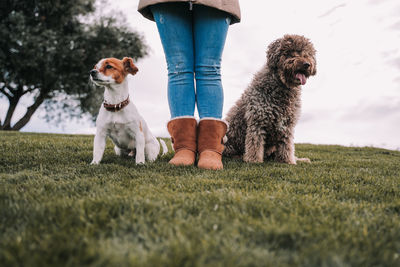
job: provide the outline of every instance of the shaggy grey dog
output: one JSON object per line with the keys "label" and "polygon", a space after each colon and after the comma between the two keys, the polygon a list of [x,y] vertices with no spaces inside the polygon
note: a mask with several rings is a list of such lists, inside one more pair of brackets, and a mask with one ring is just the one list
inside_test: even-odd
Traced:
{"label": "shaggy grey dog", "polygon": [[229,111],[226,120],[229,124],[226,147],[223,155],[232,156],[243,156],[243,160],[247,162],[262,162],[266,158],[272,158],[279,162],[293,164],[298,160],[309,161],[309,159],[299,159],[294,156],[294,128],[299,118],[301,105],[301,86],[305,84],[308,77],[316,74],[316,67],[315,50],[309,39],[298,35],[285,35],[284,37],[276,40],[268,46],[266,63],[263,67],[254,77],[250,85],[244,92],[241,97]]}

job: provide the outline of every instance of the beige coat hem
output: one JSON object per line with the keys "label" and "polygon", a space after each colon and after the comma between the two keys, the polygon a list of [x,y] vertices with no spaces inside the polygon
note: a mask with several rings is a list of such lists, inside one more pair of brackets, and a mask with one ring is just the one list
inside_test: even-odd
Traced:
{"label": "beige coat hem", "polygon": [[[218,9],[219,10],[224,11],[228,13],[232,16],[231,23],[232,24],[240,22],[241,18],[240,8],[239,4],[239,0],[139,0],[138,11],[146,18],[154,21],[153,15],[150,9],[150,6],[161,3],[176,2],[184,2],[203,5]],[[188,7],[189,10],[189,4]]]}

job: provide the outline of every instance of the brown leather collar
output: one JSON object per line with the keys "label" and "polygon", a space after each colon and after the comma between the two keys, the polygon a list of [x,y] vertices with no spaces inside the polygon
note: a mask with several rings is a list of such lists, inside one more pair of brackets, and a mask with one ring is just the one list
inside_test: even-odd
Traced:
{"label": "brown leather collar", "polygon": [[117,104],[111,104],[107,103],[104,99],[103,105],[104,107],[107,111],[116,112],[121,110],[128,105],[130,101],[129,98],[129,94],[127,98],[127,99]]}

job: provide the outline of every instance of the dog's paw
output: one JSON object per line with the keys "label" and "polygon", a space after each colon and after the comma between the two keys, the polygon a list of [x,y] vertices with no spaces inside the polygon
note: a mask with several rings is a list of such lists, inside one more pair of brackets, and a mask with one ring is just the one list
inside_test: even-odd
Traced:
{"label": "dog's paw", "polygon": [[298,162],[311,163],[311,160],[308,158],[296,158],[297,163]]}
{"label": "dog's paw", "polygon": [[296,161],[293,157],[293,159],[283,158],[276,158],[275,161],[279,163],[293,165],[297,165]]}
{"label": "dog's paw", "polygon": [[286,161],[282,161],[281,163],[285,163],[291,165],[297,165],[297,164],[296,160],[284,160]]}
{"label": "dog's paw", "polygon": [[92,165],[98,165],[101,163],[99,161],[91,160],[93,161],[89,164]]}
{"label": "dog's paw", "polygon": [[135,163],[138,165],[146,163],[145,162],[145,154],[144,150],[136,149]]}
{"label": "dog's paw", "polygon": [[145,164],[145,158],[143,157],[144,158],[140,157],[141,158],[137,157],[136,157],[135,161],[136,165],[141,165]]}
{"label": "dog's paw", "polygon": [[148,153],[146,153],[146,158],[149,162],[153,162],[154,161],[158,158],[159,153],[159,149],[158,151],[154,150],[152,151],[148,151]]}
{"label": "dog's paw", "polygon": [[150,157],[150,154],[147,158],[147,159],[149,162],[153,162],[157,159],[158,155],[151,155]]}

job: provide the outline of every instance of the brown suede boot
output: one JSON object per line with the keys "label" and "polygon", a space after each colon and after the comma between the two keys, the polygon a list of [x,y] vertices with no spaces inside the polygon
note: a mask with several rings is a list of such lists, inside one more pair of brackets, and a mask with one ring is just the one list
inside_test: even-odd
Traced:
{"label": "brown suede boot", "polygon": [[199,156],[198,167],[202,169],[218,170],[223,169],[222,158],[222,153],[224,149],[223,140],[227,130],[227,125],[224,121],[217,119],[202,119],[199,124],[198,129],[198,150]]}
{"label": "brown suede boot", "polygon": [[182,165],[186,166],[193,165],[195,161],[197,144],[196,142],[197,138],[197,122],[195,118],[187,117],[183,117],[179,118],[175,118],[168,122],[167,127],[168,131],[171,135],[171,139],[175,153],[174,157],[169,161],[169,163],[177,166]]}

